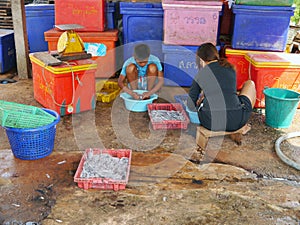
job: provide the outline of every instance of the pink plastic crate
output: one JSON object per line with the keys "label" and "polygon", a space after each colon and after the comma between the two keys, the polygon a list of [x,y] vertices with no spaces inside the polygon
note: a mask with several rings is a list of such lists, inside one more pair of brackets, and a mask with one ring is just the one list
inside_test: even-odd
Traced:
{"label": "pink plastic crate", "polygon": [[[187,129],[188,125],[190,121],[185,111],[180,103],[155,103],[151,104],[148,104],[147,106],[148,110],[148,114],[150,118],[151,123],[154,130],[163,129]],[[158,122],[154,121],[151,115],[151,111],[153,110],[157,110],[180,111],[183,115],[185,119],[183,121],[175,120],[167,120]]]}
{"label": "pink plastic crate", "polygon": [[[118,191],[119,190],[124,190],[128,181],[130,170],[132,151],[128,149],[115,149],[117,150],[109,149],[87,149],[82,157],[74,177],[74,182],[78,182],[78,187],[86,190],[91,188],[95,189],[110,190]],[[85,160],[86,162],[87,154],[91,151],[93,151],[93,154],[101,154],[106,153],[111,155],[111,156],[120,158],[124,157],[128,158],[128,166],[125,180],[115,180],[108,178],[81,178],[80,176],[82,172],[84,164]]]}
{"label": "pink plastic crate", "polygon": [[183,45],[193,45],[197,46],[202,44],[206,42],[210,42],[216,45],[217,37],[220,11],[222,10],[222,1],[185,1],[167,0],[163,0],[162,4],[164,11],[164,44]]}

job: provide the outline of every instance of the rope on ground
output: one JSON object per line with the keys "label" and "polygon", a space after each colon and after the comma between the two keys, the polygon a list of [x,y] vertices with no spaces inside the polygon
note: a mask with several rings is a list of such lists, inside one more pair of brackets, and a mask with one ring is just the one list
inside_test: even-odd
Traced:
{"label": "rope on ground", "polygon": [[280,159],[287,164],[292,167],[298,170],[300,170],[300,165],[283,154],[280,148],[280,144],[285,140],[287,139],[296,137],[300,136],[300,131],[296,132],[289,133],[278,138],[275,143],[275,150]]}

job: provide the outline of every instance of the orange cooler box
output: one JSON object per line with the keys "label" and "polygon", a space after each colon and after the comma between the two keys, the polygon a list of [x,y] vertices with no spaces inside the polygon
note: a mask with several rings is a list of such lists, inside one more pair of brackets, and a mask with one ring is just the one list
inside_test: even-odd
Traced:
{"label": "orange cooler box", "polygon": [[256,86],[257,96],[257,100],[255,106],[257,108],[261,108],[265,107],[265,100],[264,96],[263,91],[265,87],[274,88],[282,88],[292,90],[299,92],[300,90],[300,54],[278,53],[270,53],[263,53],[257,54],[249,53],[245,55],[246,60],[251,63],[250,67],[250,71],[251,79],[255,82]]}
{"label": "orange cooler box", "polygon": [[240,90],[242,87],[245,81],[246,81],[250,78],[249,71],[249,61],[245,59],[245,55],[248,53],[262,53],[262,51],[239,50],[238,49],[225,48],[225,55],[228,61],[235,66],[236,70],[237,80],[237,90]]}
{"label": "orange cooler box", "polygon": [[[108,78],[115,75],[116,69],[116,51],[115,46],[118,39],[118,32],[117,28],[112,30],[101,32],[76,32],[80,37],[84,43],[92,43],[103,44],[104,48],[103,55],[101,56],[93,56],[93,60],[98,64],[98,66],[95,77],[100,78]],[[54,28],[44,32],[45,39],[48,43],[48,51],[57,51],[57,43],[59,38],[63,32],[63,31]]]}
{"label": "orange cooler box", "polygon": [[80,31],[104,31],[105,27],[105,5],[106,1],[102,0],[55,0],[55,25],[68,24],[79,24],[85,27]]}
{"label": "orange cooler box", "polygon": [[33,53],[29,55],[32,63],[32,68],[34,92],[34,98],[42,105],[47,108],[54,110],[61,115],[65,115],[90,110],[95,108],[96,101],[95,86],[95,73],[97,65],[90,59],[69,61],[68,63],[57,66],[47,66],[40,60],[34,57]]}

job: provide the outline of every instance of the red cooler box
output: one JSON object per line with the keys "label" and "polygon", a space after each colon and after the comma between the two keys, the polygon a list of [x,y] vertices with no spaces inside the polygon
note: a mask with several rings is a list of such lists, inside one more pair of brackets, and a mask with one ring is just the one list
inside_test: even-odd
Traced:
{"label": "red cooler box", "polygon": [[300,54],[278,53],[272,53],[263,53],[257,54],[249,53],[245,55],[246,60],[251,63],[250,70],[251,79],[255,82],[256,86],[257,96],[257,100],[255,106],[257,108],[261,108],[265,107],[265,100],[264,96],[263,91],[265,87],[274,88],[282,88],[292,90],[299,92],[300,90]]}
{"label": "red cooler box", "polygon": [[47,108],[54,110],[62,116],[65,115],[90,110],[95,108],[96,99],[95,88],[95,74],[97,66],[92,59],[68,61],[70,62],[57,66],[47,66],[41,61],[34,56],[34,52],[30,54],[30,59],[32,63],[32,69],[34,92],[34,98],[42,105]]}
{"label": "red cooler box", "polygon": [[242,87],[245,81],[246,81],[250,78],[249,71],[249,61],[245,59],[245,55],[248,53],[262,53],[262,51],[239,50],[238,49],[225,48],[225,55],[228,61],[235,66],[236,70],[237,80],[237,90],[240,90]]}
{"label": "red cooler box", "polygon": [[[115,51],[116,42],[118,39],[118,29],[109,30],[102,32],[77,32],[77,33],[85,44],[92,44],[94,43],[99,45],[99,48],[101,48],[99,56],[93,56],[93,60],[95,60],[98,66],[96,73],[96,78],[108,78],[115,75],[116,71],[116,49]],[[48,51],[57,51],[57,43],[59,38],[63,31],[54,28],[44,32],[45,39],[48,43]],[[88,51],[88,48],[85,49]]]}
{"label": "red cooler box", "polygon": [[105,7],[106,1],[102,0],[55,0],[55,25],[68,24],[79,24],[85,27],[79,31],[104,31],[105,27]]}

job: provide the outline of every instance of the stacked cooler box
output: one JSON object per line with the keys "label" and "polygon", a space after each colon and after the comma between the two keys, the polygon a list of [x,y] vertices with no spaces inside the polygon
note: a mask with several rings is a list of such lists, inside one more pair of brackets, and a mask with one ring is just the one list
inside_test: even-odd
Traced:
{"label": "stacked cooler box", "polygon": [[120,14],[122,15],[123,29],[123,55],[124,61],[133,55],[133,50],[135,45],[139,43],[143,43],[147,44],[150,48],[152,54],[158,57],[161,61],[163,60],[162,47],[161,45],[163,37],[163,17],[164,15],[161,3],[141,2],[120,2]]}
{"label": "stacked cooler box", "polygon": [[[229,61],[235,65],[237,70],[237,88],[241,89],[243,84],[246,80],[251,79],[255,82],[257,91],[257,101],[255,107],[264,107],[264,97],[262,92],[265,86],[273,87],[277,86],[289,88],[296,87],[294,79],[279,78],[282,76],[289,76],[287,73],[291,72],[291,67],[286,64],[278,63],[278,58],[286,57],[285,54],[290,55],[289,58],[296,57],[288,53],[281,54],[286,50],[290,20],[294,13],[293,0],[282,0],[275,1],[267,0],[236,0],[232,8],[234,16],[234,23],[231,44],[231,48],[226,48],[225,54]],[[281,80],[281,84],[274,82],[270,85],[269,78],[260,76],[266,76],[266,72],[260,73],[259,70],[269,70],[274,72],[272,68],[277,68],[278,66],[281,68],[287,67],[284,71],[273,73],[273,78]],[[293,62],[293,68],[299,67],[300,63]],[[255,53],[260,55],[259,60],[255,57]],[[277,61],[273,61],[276,57]],[[287,60],[283,59],[279,62]],[[291,73],[291,77],[295,77]]]}
{"label": "stacked cooler box", "polygon": [[165,85],[174,86],[184,86],[189,87],[192,83],[192,81],[198,70],[196,62],[196,51],[198,46],[206,42],[210,42],[217,45],[217,38],[219,26],[219,18],[223,3],[220,1],[188,1],[164,0],[162,4],[164,11],[164,38],[163,42],[164,64],[164,69]]}
{"label": "stacked cooler box", "polygon": [[[96,73],[96,78],[108,78],[114,76],[117,70],[116,65],[116,43],[118,40],[118,31],[115,27],[114,15],[116,6],[115,3],[108,3],[104,0],[62,0],[55,0],[55,25],[68,24],[78,24],[83,26],[84,28],[75,31],[83,41],[87,52],[92,54],[98,66]],[[56,28],[52,28],[43,33],[45,38],[48,43],[48,51],[55,51],[58,40],[63,31],[59,30]],[[96,47],[98,51],[94,51]]]}

